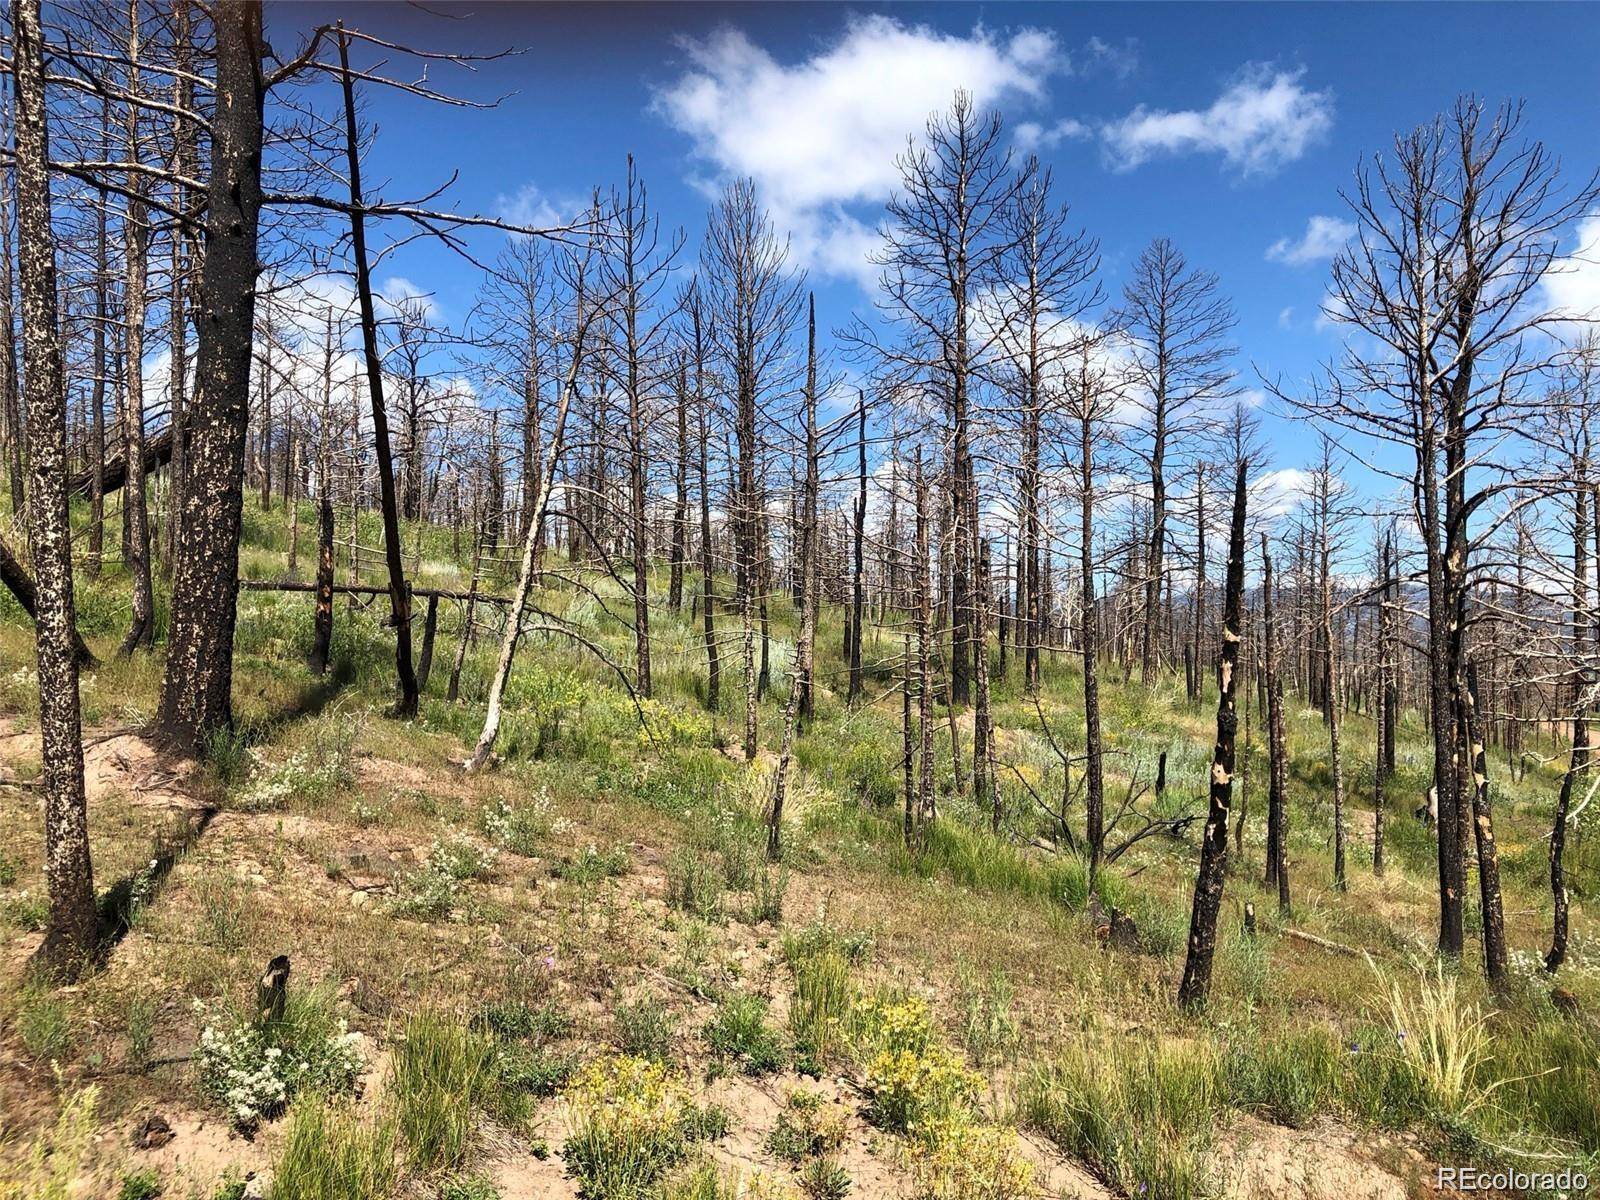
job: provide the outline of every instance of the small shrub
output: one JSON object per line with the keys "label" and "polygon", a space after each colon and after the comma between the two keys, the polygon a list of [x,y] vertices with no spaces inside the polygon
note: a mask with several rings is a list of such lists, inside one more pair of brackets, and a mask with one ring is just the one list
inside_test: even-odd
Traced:
{"label": "small shrub", "polygon": [[459,836],[443,841],[435,841],[423,865],[415,871],[404,873],[396,879],[396,893],[390,907],[396,914],[422,920],[444,920],[455,914],[466,882],[489,874],[494,864],[494,851],[479,847],[469,839]]}
{"label": "small shrub", "polygon": [[74,1027],[71,1009],[66,999],[41,981],[28,981],[21,989],[17,1006],[10,1021],[28,1054],[39,1060],[51,1061],[63,1058],[74,1040]]}
{"label": "small shrub", "polygon": [[142,1067],[149,1063],[154,1043],[156,1021],[160,1010],[159,1004],[155,998],[145,993],[135,993],[125,1001],[126,1027],[129,1050],[129,1060],[134,1066]]}
{"label": "small shrub", "polygon": [[0,898],[0,918],[9,926],[23,932],[38,932],[44,928],[48,915],[48,905],[45,897],[25,889]]}
{"label": "small shrub", "polygon": [[123,1178],[117,1194],[117,1200],[154,1200],[162,1195],[163,1190],[159,1173],[153,1168],[144,1168],[128,1172]]}
{"label": "small shrub", "polygon": [[442,1014],[424,1012],[412,1018],[406,1026],[394,1060],[393,1086],[399,1129],[405,1140],[411,1165],[423,1171],[454,1168],[465,1159],[477,1113],[492,1100],[496,1080],[494,1046],[488,1039]]}
{"label": "small shrub", "polygon": [[670,1183],[664,1191],[664,1200],[743,1200],[741,1182],[737,1175],[726,1174],[712,1162],[707,1161],[699,1164],[690,1171]]}
{"label": "small shrub", "polygon": [[445,1180],[438,1190],[438,1200],[501,1200],[501,1193],[491,1180],[481,1175],[473,1175],[452,1178]]}
{"label": "small shrub", "polygon": [[520,999],[487,1002],[480,1011],[478,1022],[496,1036],[503,1039],[534,1039],[543,1040],[564,1037],[572,1030],[571,1018],[552,1002],[535,1007]]}
{"label": "small shrub", "polygon": [[755,878],[749,914],[749,924],[767,923],[776,926],[782,923],[785,898],[789,882],[787,866],[778,866],[764,865]]}
{"label": "small shrub", "polygon": [[864,1066],[865,1086],[870,1098],[866,1116],[881,1127],[896,1132],[914,1132],[927,1125],[964,1115],[975,1105],[981,1080],[964,1063],[960,1056],[935,1038],[927,1003],[918,996],[899,997],[880,992],[858,1004],[852,1017],[852,1041]]}
{"label": "small shrub", "polygon": [[318,989],[291,993],[283,1017],[265,1028],[224,1011],[209,1012],[203,1003],[196,1002],[197,1011],[204,1023],[195,1055],[202,1088],[223,1106],[235,1128],[252,1131],[261,1121],[276,1118],[302,1089],[334,1095],[350,1091],[364,1066],[360,1034],[349,1031],[344,1019],[336,1017],[326,994]]}
{"label": "small shrub", "polygon": [[814,922],[799,930],[784,934],[783,950],[786,960],[793,966],[803,959],[830,950],[843,958],[847,966],[861,965],[871,957],[872,939],[869,933],[844,931],[824,920]]}
{"label": "small shrub", "polygon": [[553,870],[556,877],[572,882],[581,887],[588,887],[604,879],[624,875],[629,867],[629,858],[625,847],[618,845],[602,851],[590,842],[583,850],[557,864]]}
{"label": "small shrub", "polygon": [[480,846],[467,837],[458,834],[444,840],[436,840],[430,850],[427,861],[430,869],[462,882],[484,878],[491,874],[495,861],[495,851]]}
{"label": "small shrub", "polygon": [[722,914],[722,878],[720,872],[705,858],[691,849],[680,847],[669,857],[666,868],[667,898],[669,905],[703,921],[718,921]]}
{"label": "small shrub", "polygon": [[[304,804],[324,800],[356,783],[354,750],[363,722],[341,713],[331,713],[318,720],[313,730],[311,745],[295,751],[281,763],[269,764],[254,750],[245,751],[250,765],[249,782],[235,797],[239,807],[251,812],[279,811],[294,803]],[[238,778],[243,769],[237,762],[234,740],[224,752],[225,766],[213,757],[212,764],[224,781]]]}
{"label": "small shrub", "polygon": [[619,1045],[625,1054],[645,1060],[660,1062],[668,1057],[677,1034],[677,1020],[664,1003],[652,996],[646,996],[636,1001],[620,1005],[616,1012]]}
{"label": "small shrub", "polygon": [[745,993],[737,993],[729,996],[721,1003],[705,1030],[705,1037],[713,1052],[725,1060],[735,1062],[745,1074],[756,1076],[773,1073],[783,1065],[783,1050],[775,1033],[766,1023],[768,1004],[761,996]]}
{"label": "small shrub", "polygon": [[10,887],[14,885],[18,877],[18,862],[9,855],[0,854],[0,887]]}
{"label": "small shrub", "polygon": [[852,1181],[847,1171],[835,1160],[828,1158],[816,1158],[806,1163],[796,1174],[801,1189],[810,1200],[844,1200],[851,1190]]}
{"label": "small shrub", "polygon": [[499,848],[524,857],[536,855],[542,844],[557,830],[558,822],[551,812],[551,803],[547,793],[539,792],[524,804],[514,805],[504,798],[493,801],[483,809],[480,815],[480,827],[487,838]]}
{"label": "small shrub", "polygon": [[393,1193],[398,1176],[395,1155],[396,1131],[393,1118],[381,1115],[370,1121],[361,1119],[351,1104],[314,1098],[311,1102],[295,1105],[286,1142],[273,1173],[272,1200],[384,1200]]}
{"label": "small shrub", "polygon": [[910,1151],[913,1200],[1034,1200],[1041,1195],[1031,1163],[1022,1155],[1015,1132],[984,1125],[971,1125],[959,1120],[933,1125]]}
{"label": "small shrub", "polygon": [[847,1133],[848,1112],[844,1107],[836,1103],[826,1101],[817,1093],[798,1090],[791,1093],[766,1140],[766,1147],[774,1156],[792,1164],[833,1154],[842,1147]]}
{"label": "small shrub", "polygon": [[586,1200],[645,1200],[653,1195],[668,1171],[682,1161],[699,1131],[696,1109],[682,1084],[657,1063],[624,1056],[600,1058],[581,1069],[565,1092],[568,1132],[562,1153]]}
{"label": "small shrub", "polygon": [[542,1098],[556,1094],[568,1081],[576,1068],[576,1056],[553,1051],[546,1047],[532,1047],[510,1045],[500,1047],[497,1063],[503,1105],[510,1097],[523,1096]]}

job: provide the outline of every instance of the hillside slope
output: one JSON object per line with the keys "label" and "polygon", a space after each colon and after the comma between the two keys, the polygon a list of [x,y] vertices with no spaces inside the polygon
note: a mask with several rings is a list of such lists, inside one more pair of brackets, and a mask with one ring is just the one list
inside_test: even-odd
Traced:
{"label": "hillside slope", "polygon": [[[960,715],[940,733],[940,818],[914,850],[901,837],[897,633],[868,632],[869,703],[845,706],[838,612],[825,613],[817,720],[801,734],[782,866],[764,863],[762,819],[785,702],[795,614],[777,597],[759,756],[747,765],[737,750],[739,713],[705,711],[701,630],[690,610],[655,616],[656,697],[640,714],[608,666],[571,640],[534,634],[522,644],[496,770],[464,777],[496,638],[490,628],[464,654],[458,703],[445,700],[462,615],[443,605],[433,671],[417,721],[386,719],[393,654],[377,606],[337,602],[334,672],[320,680],[305,672],[312,602],[304,593],[245,592],[237,647],[240,732],[199,765],[162,759],[137,733],[154,706],[158,662],[110,660],[126,611],[121,579],[82,580],[83,632],[108,661],[84,680],[94,861],[109,918],[105,967],[76,987],[52,989],[26,972],[43,909],[29,628],[14,610],[0,617],[0,965],[1,1195],[38,1196],[57,1174],[86,1196],[463,1197],[1128,1197],[1432,1195],[1435,1164],[1593,1170],[1600,1147],[1600,954],[1585,891],[1573,906],[1574,954],[1559,1012],[1536,965],[1548,919],[1542,872],[1555,768],[1493,772],[1516,986],[1491,998],[1471,957],[1458,973],[1433,966],[1433,836],[1410,816],[1428,777],[1422,731],[1407,724],[1386,817],[1389,871],[1371,873],[1371,723],[1357,712],[1346,719],[1353,866],[1349,893],[1332,888],[1326,735],[1315,711],[1292,712],[1291,915],[1262,886],[1265,754],[1250,746],[1243,838],[1230,870],[1215,997],[1198,1019],[1174,1009],[1196,854],[1194,827],[1138,839],[1095,884],[1029,793],[1060,795],[1059,758],[1081,743],[1077,671],[1066,651],[1049,656],[1038,710],[1012,675],[997,682],[995,721],[1009,808],[999,837],[956,787],[948,739],[969,743]],[[1154,817],[1200,811],[1215,701],[1188,706],[1179,680],[1146,691],[1113,666],[1104,684],[1111,801],[1136,797],[1112,844]],[[540,599],[621,661],[628,642],[594,593],[552,587]],[[283,512],[250,509],[245,574],[262,580],[285,574],[290,526]],[[464,588],[466,573],[444,530],[410,528],[419,584]],[[260,1020],[258,980],[276,955],[290,960],[284,1014]],[[1587,832],[1573,849],[1578,888],[1593,888],[1596,850]],[[1165,754],[1165,792],[1147,791]]]}

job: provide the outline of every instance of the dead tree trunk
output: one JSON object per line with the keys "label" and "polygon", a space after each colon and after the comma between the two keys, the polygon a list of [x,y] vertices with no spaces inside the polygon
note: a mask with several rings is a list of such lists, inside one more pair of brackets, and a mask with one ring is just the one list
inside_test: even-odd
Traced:
{"label": "dead tree trunk", "polygon": [[679,365],[675,410],[677,435],[675,481],[676,492],[672,519],[670,576],[669,581],[669,603],[674,612],[682,610],[687,550],[688,460],[687,392],[686,367],[681,361]]}
{"label": "dead tree trunk", "polygon": [[858,493],[854,513],[852,595],[849,635],[849,661],[848,702],[853,704],[863,696],[862,652],[863,648],[864,593],[864,547],[867,501],[867,460],[865,400],[863,394],[858,397]]}
{"label": "dead tree trunk", "polygon": [[[769,815],[767,859],[776,863],[781,857],[782,818],[797,725],[801,710],[802,696],[809,687],[814,671],[814,647],[815,633],[810,605],[802,602],[795,663],[785,710],[782,738]],[[805,477],[801,531],[801,572],[804,592],[809,594],[817,584],[815,533],[819,485],[814,300],[811,296],[809,303],[808,367],[804,400],[805,424]]]}
{"label": "dead tree trunk", "polygon": [[[1095,568],[1093,545],[1095,508],[1093,404],[1086,393],[1080,396],[1080,559],[1082,618],[1081,650],[1085,719],[1086,827],[1091,881],[1098,874],[1104,851],[1104,798],[1103,753],[1098,673],[1099,635],[1096,617]],[[1030,635],[1029,650],[1033,681],[1037,686],[1037,567],[1030,567]]]}
{"label": "dead tree trunk", "polygon": [[231,693],[249,376],[254,319],[264,82],[261,67],[264,48],[259,0],[241,0],[216,8],[216,112],[213,118],[202,290],[205,300],[196,367],[197,398],[184,419],[185,467],[174,562],[173,593],[184,601],[174,607],[157,724],[174,743],[199,748],[212,732],[232,725]]}
{"label": "dead tree trunk", "polygon": [[396,635],[396,663],[399,694],[391,715],[402,720],[416,716],[419,693],[412,662],[409,595],[404,576],[393,462],[384,396],[383,366],[377,338],[377,327],[366,242],[365,212],[360,171],[359,141],[356,124],[353,77],[349,68],[349,41],[340,25],[338,40],[344,109],[345,139],[350,205],[351,245],[372,419],[390,594],[391,621]]}
{"label": "dead tree trunk", "polygon": [[1185,968],[1178,995],[1179,1006],[1192,1010],[1202,1006],[1207,998],[1216,943],[1216,932],[1225,881],[1237,717],[1235,706],[1243,608],[1247,461],[1242,458],[1237,467],[1221,641],[1217,727],[1210,782],[1209,813],[1203,834],[1200,863],[1195,887]]}
{"label": "dead tree trunk", "polygon": [[934,726],[933,695],[930,660],[935,633],[929,570],[930,551],[927,483],[923,473],[921,446],[916,449],[914,468],[916,548],[915,578],[917,614],[917,653],[919,750],[918,805],[919,820],[925,823],[935,818],[934,767]]}
{"label": "dead tree trunk", "polygon": [[1376,721],[1376,735],[1374,777],[1373,874],[1381,878],[1385,872],[1384,849],[1386,782],[1394,767],[1388,753],[1393,744],[1393,723],[1397,710],[1394,693],[1391,628],[1392,617],[1390,597],[1393,545],[1392,532],[1386,536],[1381,553],[1381,581],[1377,638],[1378,676],[1374,710]]}
{"label": "dead tree trunk", "polygon": [[47,929],[38,956],[44,967],[64,977],[74,977],[89,963],[95,950],[96,912],[87,825],[66,466],[66,392],[58,322],[55,247],[50,220],[49,154],[43,37],[39,0],[16,0],[12,7],[12,71],[15,105],[16,170],[25,388],[30,468],[28,522],[31,555],[38,579],[35,613],[44,809],[45,871],[49,902]]}
{"label": "dead tree trunk", "polygon": [[1590,613],[1588,555],[1588,485],[1585,478],[1587,446],[1579,462],[1574,483],[1572,606],[1571,610],[1573,671],[1572,743],[1568,765],[1557,798],[1552,824],[1549,854],[1549,876],[1553,902],[1551,947],[1544,958],[1546,970],[1553,975],[1566,962],[1570,919],[1564,857],[1571,804],[1577,782],[1587,776],[1590,766],[1590,743],[1587,713],[1591,682],[1587,668]]}
{"label": "dead tree trunk", "polygon": [[[148,231],[142,190],[145,182],[138,170],[130,168],[126,184],[129,196],[124,216],[125,267],[123,306],[125,321],[124,385],[122,420],[124,462],[131,464],[145,460],[144,408],[143,401]],[[149,512],[144,471],[129,470],[122,500],[127,520],[127,566],[131,579],[131,624],[117,652],[120,658],[153,643],[154,623],[150,553]],[[129,0],[128,91],[136,96],[139,89],[140,30],[138,0]],[[127,153],[130,164],[139,165],[139,104],[127,105]]]}
{"label": "dead tree trunk", "polygon": [[1261,539],[1263,563],[1263,615],[1269,761],[1269,795],[1266,882],[1277,885],[1280,911],[1286,916],[1290,913],[1290,897],[1288,876],[1286,794],[1287,770],[1284,733],[1282,683],[1279,671],[1272,562],[1266,536]]}
{"label": "dead tree trunk", "polygon": [[1494,834],[1485,742],[1479,703],[1476,661],[1469,661],[1466,667],[1466,682],[1463,739],[1469,748],[1475,837],[1478,861],[1486,976],[1495,989],[1504,985],[1507,967],[1507,951],[1497,846]]}

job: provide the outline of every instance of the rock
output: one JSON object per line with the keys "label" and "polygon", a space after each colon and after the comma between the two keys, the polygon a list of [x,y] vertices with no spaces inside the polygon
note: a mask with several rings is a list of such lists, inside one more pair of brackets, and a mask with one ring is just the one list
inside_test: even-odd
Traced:
{"label": "rock", "polygon": [[266,1170],[252,1174],[246,1179],[244,1188],[241,1194],[244,1200],[265,1200],[270,1195],[271,1173]]}
{"label": "rock", "polygon": [[1555,986],[1550,993],[1550,1001],[1557,1011],[1566,1016],[1577,1017],[1581,1011],[1576,995],[1564,987]]}
{"label": "rock", "polygon": [[133,1131],[132,1142],[134,1148],[142,1150],[154,1150],[163,1147],[174,1139],[175,1134],[166,1119],[159,1115],[151,1114]]}

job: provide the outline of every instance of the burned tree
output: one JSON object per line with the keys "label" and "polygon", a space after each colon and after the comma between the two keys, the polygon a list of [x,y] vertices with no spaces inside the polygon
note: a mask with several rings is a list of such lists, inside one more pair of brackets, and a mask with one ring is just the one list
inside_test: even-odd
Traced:
{"label": "burned tree", "polygon": [[1181,1007],[1192,1010],[1203,1005],[1208,995],[1226,870],[1232,779],[1235,765],[1237,718],[1235,700],[1243,619],[1243,611],[1247,459],[1237,463],[1218,678],[1219,696],[1216,736],[1210,778],[1209,809],[1202,837],[1201,856],[1194,895],[1185,968],[1177,999]]}

